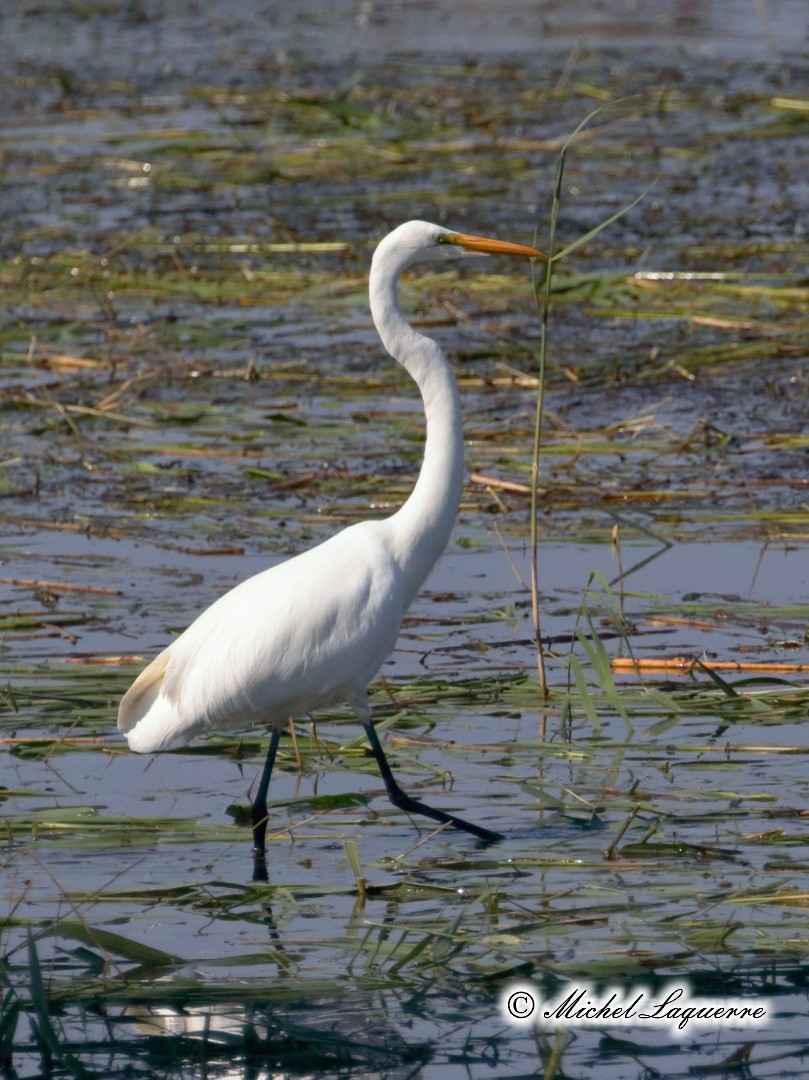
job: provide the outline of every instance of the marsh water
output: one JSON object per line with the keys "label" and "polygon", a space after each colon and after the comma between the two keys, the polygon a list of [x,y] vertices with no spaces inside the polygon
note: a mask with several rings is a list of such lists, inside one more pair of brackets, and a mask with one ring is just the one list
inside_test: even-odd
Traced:
{"label": "marsh water", "polygon": [[[762,1078],[805,1074],[807,953],[807,442],[809,299],[806,272],[808,14],[803,3],[409,4],[54,3],[0,12],[0,249],[2,393],[0,420],[0,866],[3,880],[0,1061],[8,1076],[114,1075],[677,1076],[722,1069]],[[554,267],[539,482],[539,596],[549,696],[539,693],[530,593],[529,498],[541,322],[529,272],[488,259],[414,273],[401,284],[405,310],[447,348],[462,391],[469,477],[452,542],[411,610],[371,701],[396,773],[410,791],[506,835],[489,849],[394,811],[349,712],[302,718],[283,747],[271,790],[268,882],[254,880],[245,814],[267,742],[263,730],[218,733],[177,754],[132,756],[114,730],[117,700],[143,665],[225,588],[356,521],[390,512],[406,497],[418,469],[423,435],[416,390],[378,346],[365,295],[369,253],[386,230],[411,216],[546,247],[555,171],[566,138],[597,108],[564,160],[555,251],[627,210]],[[515,978],[541,989],[688,986],[695,995],[767,1003],[766,1026],[523,1028],[504,1020],[497,1001]]]}

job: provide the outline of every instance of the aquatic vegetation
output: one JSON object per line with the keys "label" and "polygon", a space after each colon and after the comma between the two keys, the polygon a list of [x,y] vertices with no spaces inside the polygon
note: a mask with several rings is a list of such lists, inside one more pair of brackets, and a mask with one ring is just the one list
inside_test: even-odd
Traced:
{"label": "aquatic vegetation", "polygon": [[[530,978],[550,992],[574,977],[627,986],[684,977],[697,992],[768,997],[783,1014],[745,1056],[761,1075],[779,1075],[806,1051],[794,1022],[806,973],[806,368],[809,298],[795,184],[809,111],[766,67],[720,65],[709,80],[673,76],[661,90],[660,67],[582,54],[572,66],[394,62],[384,78],[372,63],[360,75],[269,60],[261,78],[241,87],[220,79],[141,99],[134,85],[46,69],[29,72],[24,92],[59,109],[2,132],[4,195],[18,210],[0,253],[4,314],[0,326],[0,506],[4,527],[0,600],[1,1067],[76,1076],[96,1071],[271,1069],[337,1075],[423,1069],[573,1072],[588,1052],[553,1035],[515,1035],[496,1013],[499,990],[510,978]],[[470,228],[542,242],[553,172],[563,141],[596,102],[606,106],[569,151],[557,225],[559,247],[572,244],[655,184],[634,208],[557,264],[547,296],[550,331],[537,488],[538,576],[548,695],[538,692],[529,588],[529,510],[540,326],[529,283],[484,267],[414,276],[403,289],[409,311],[449,344],[463,394],[470,474],[454,544],[412,614],[372,702],[388,750],[409,786],[508,835],[488,851],[417,827],[387,804],[356,724],[338,710],[294,726],[271,793],[270,882],[248,881],[245,810],[267,739],[262,729],[211,738],[170,757],[137,760],[113,734],[115,703],[147,656],[234,581],[351,521],[388,512],[409,491],[423,445],[408,381],[380,354],[367,313],[365,270],[374,239],[399,219],[446,214]],[[665,1047],[684,1072],[697,1052],[713,1067],[743,1047],[749,1032]],[[629,1038],[609,1048],[591,1054],[650,1064],[658,1046]]]}

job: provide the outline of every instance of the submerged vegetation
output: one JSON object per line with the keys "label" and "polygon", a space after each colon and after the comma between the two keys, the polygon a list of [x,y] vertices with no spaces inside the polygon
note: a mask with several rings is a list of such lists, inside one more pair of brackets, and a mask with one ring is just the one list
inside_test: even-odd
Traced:
{"label": "submerged vegetation", "polygon": [[[801,1075],[807,958],[807,447],[809,313],[798,145],[806,140],[809,104],[784,87],[800,66],[719,63],[707,81],[656,60],[579,54],[573,64],[417,62],[405,56],[382,69],[272,60],[233,79],[175,80],[153,70],[149,87],[105,74],[20,64],[1,84],[18,111],[0,134],[3,193],[12,223],[1,244],[0,512],[5,526],[0,574],[0,868],[0,1068],[6,1076],[262,1072],[338,1075],[572,1075],[596,1063],[600,1075],[642,1075],[665,1050],[669,1076],[731,1064],[763,1076]],[[556,225],[558,251],[646,192],[644,200],[558,264],[550,284],[543,434],[538,473],[539,588],[548,696],[539,693],[531,622],[529,512],[540,328],[529,282],[495,263],[412,276],[403,287],[408,311],[448,345],[464,398],[470,477],[455,538],[373,693],[374,713],[403,783],[507,836],[492,849],[409,821],[387,804],[358,728],[338,711],[294,724],[271,789],[270,882],[251,882],[244,811],[265,746],[263,730],[214,736],[180,754],[138,759],[114,735],[116,702],[146,658],[231,583],[358,518],[386,513],[407,495],[422,451],[421,414],[408,379],[381,354],[366,306],[366,271],[373,242],[392,225],[416,215],[485,234],[543,245],[555,163],[565,140],[596,101],[606,105],[569,150]],[[689,1041],[612,1028],[598,1040],[508,1027],[496,1003],[509,979],[531,979],[548,994],[583,977],[621,988],[685,979],[696,993],[769,1000],[774,1018],[765,1031],[702,1029]]]}

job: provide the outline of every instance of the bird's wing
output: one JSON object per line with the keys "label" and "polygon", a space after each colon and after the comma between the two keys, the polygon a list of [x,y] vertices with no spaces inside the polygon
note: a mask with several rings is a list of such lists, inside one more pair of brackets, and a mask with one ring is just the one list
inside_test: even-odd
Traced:
{"label": "bird's wing", "polygon": [[279,721],[331,702],[342,688],[368,683],[394,645],[403,613],[397,597],[395,568],[385,543],[369,521],[345,530],[321,545],[247,580],[219,600],[189,629],[187,647],[182,638],[175,643],[178,665],[169,669],[168,693],[176,688],[194,713],[206,712],[205,726],[237,723],[241,718]]}
{"label": "bird's wing", "polygon": [[366,522],[350,527],[324,543],[237,585],[202,613],[181,636],[144,671],[122,701],[118,725],[129,734],[130,745],[142,749],[160,749],[186,742],[202,729],[246,725],[257,720],[270,724],[356,695],[376,673],[395,643],[403,612],[396,568],[381,522]]}

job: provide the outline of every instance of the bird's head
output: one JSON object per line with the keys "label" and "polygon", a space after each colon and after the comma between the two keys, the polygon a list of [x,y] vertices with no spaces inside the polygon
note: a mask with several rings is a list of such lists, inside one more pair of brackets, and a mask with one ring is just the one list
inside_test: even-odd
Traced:
{"label": "bird's head", "polygon": [[414,220],[402,224],[381,241],[375,253],[374,260],[392,261],[399,273],[417,262],[434,260],[466,254],[501,255],[528,258],[545,258],[544,253],[532,247],[458,232],[423,221]]}

